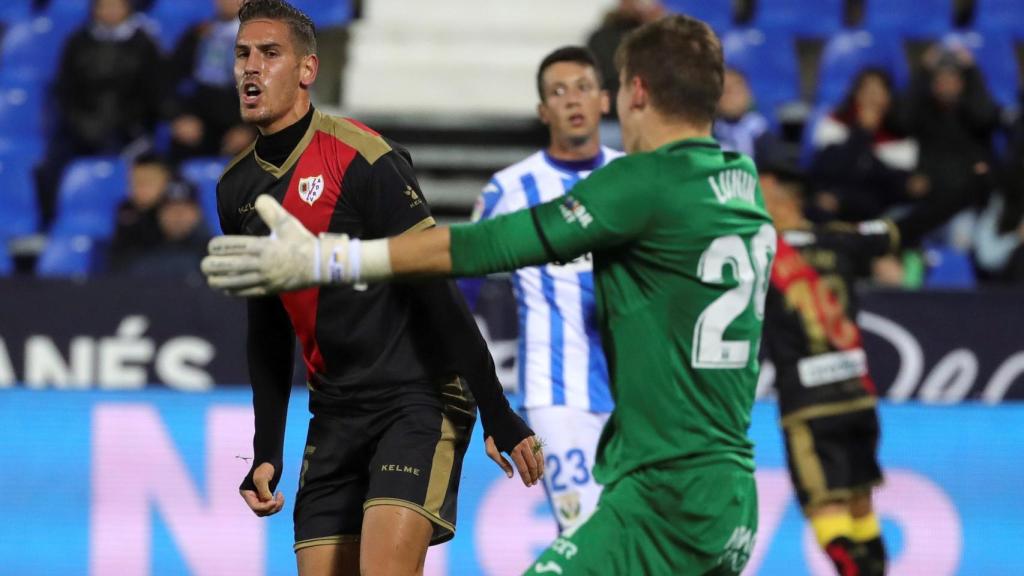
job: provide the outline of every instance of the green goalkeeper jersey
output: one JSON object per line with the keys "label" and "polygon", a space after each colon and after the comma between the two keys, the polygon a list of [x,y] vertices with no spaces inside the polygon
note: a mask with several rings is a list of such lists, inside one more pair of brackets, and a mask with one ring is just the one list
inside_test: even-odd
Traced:
{"label": "green goalkeeper jersey", "polygon": [[697,464],[715,460],[732,460],[753,470],[752,445],[747,436],[759,367],[757,357],[776,234],[764,206],[753,161],[740,154],[725,152],[709,137],[672,142],[654,151],[629,155],[607,165],[576,185],[568,195],[524,211],[480,223],[453,227],[451,235],[453,274],[473,276],[550,261],[567,262],[592,251],[595,288],[603,345],[608,358],[615,409],[601,437],[594,475],[605,485],[640,467],[673,461]]}

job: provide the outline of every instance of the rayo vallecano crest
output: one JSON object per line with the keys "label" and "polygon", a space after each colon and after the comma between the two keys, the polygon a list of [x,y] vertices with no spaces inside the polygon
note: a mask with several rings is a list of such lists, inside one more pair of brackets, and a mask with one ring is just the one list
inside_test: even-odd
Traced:
{"label": "rayo vallecano crest", "polygon": [[303,201],[312,206],[322,195],[324,188],[324,181],[322,175],[319,175],[300,179],[298,185],[298,194]]}

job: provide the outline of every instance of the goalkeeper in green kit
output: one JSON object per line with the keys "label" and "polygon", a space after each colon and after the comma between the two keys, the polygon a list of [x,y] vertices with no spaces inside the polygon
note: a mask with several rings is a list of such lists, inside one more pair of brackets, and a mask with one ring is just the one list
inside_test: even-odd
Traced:
{"label": "goalkeeper in green kit", "polygon": [[671,16],[641,27],[625,38],[616,57],[621,83],[617,104],[627,155],[594,172],[567,195],[529,210],[474,224],[434,228],[389,239],[367,240],[327,234],[312,236],[270,197],[260,196],[255,207],[274,232],[268,237],[221,237],[212,241],[203,269],[211,286],[239,296],[255,296],[313,286],[431,275],[476,276],[548,262],[566,262],[592,251],[597,305],[616,407],[601,437],[594,475],[605,487],[595,514],[571,532],[561,535],[526,572],[532,574],[740,574],[752,550],[758,523],[752,444],[747,435],[755,389],[764,303],[777,238],[763,202],[753,161],[739,154],[723,151],[710,136],[712,120],[723,85],[723,59],[720,41],[705,23],[685,16]]}

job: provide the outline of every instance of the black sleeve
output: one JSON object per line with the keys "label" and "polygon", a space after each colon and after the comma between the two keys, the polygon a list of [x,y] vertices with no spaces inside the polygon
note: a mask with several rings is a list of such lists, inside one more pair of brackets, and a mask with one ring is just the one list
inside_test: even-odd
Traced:
{"label": "black sleeve", "polygon": [[275,473],[270,485],[270,491],[274,491],[281,476],[283,465],[283,445],[294,358],[294,333],[285,309],[277,296],[254,298],[248,301],[247,357],[253,397],[255,431],[253,441],[254,456],[251,469],[241,484],[240,489],[256,490],[251,477],[253,472],[260,463],[269,462],[274,466]]}
{"label": "black sleeve", "polygon": [[364,238],[379,238],[397,235],[419,227],[426,227],[434,223],[428,206],[414,174],[410,161],[400,148],[396,147],[380,158],[371,166],[366,186],[357,189],[357,201],[364,225]]}
{"label": "black sleeve", "polygon": [[[430,354],[441,362],[445,371],[455,373],[464,378],[477,402],[486,436],[493,436],[497,449],[507,452],[534,433],[509,406],[497,377],[492,357],[471,313],[453,281],[436,279],[403,286],[414,302],[413,308],[418,335],[426,341],[420,344],[428,347]],[[374,163],[361,205],[368,238],[391,236],[434,224],[428,205],[418,184],[407,152],[393,144],[393,149]]]}
{"label": "black sleeve", "polygon": [[454,281],[436,279],[406,286],[414,301],[413,308],[419,334],[431,336],[426,343],[432,356],[439,359],[445,371],[457,374],[465,380],[478,405],[485,436],[493,436],[497,449],[508,453],[524,439],[534,433],[511,408],[503,392],[492,357],[473,317]]}

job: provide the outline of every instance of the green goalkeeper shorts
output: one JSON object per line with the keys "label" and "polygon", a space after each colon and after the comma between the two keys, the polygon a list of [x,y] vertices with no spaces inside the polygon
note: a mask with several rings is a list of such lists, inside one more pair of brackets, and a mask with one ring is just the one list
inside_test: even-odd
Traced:
{"label": "green goalkeeper shorts", "polygon": [[678,463],[642,469],[629,474],[605,489],[592,516],[574,530],[562,534],[525,573],[533,575],[738,575],[745,566],[753,548],[757,525],[757,495],[753,473],[737,463],[718,461],[697,466]]}

